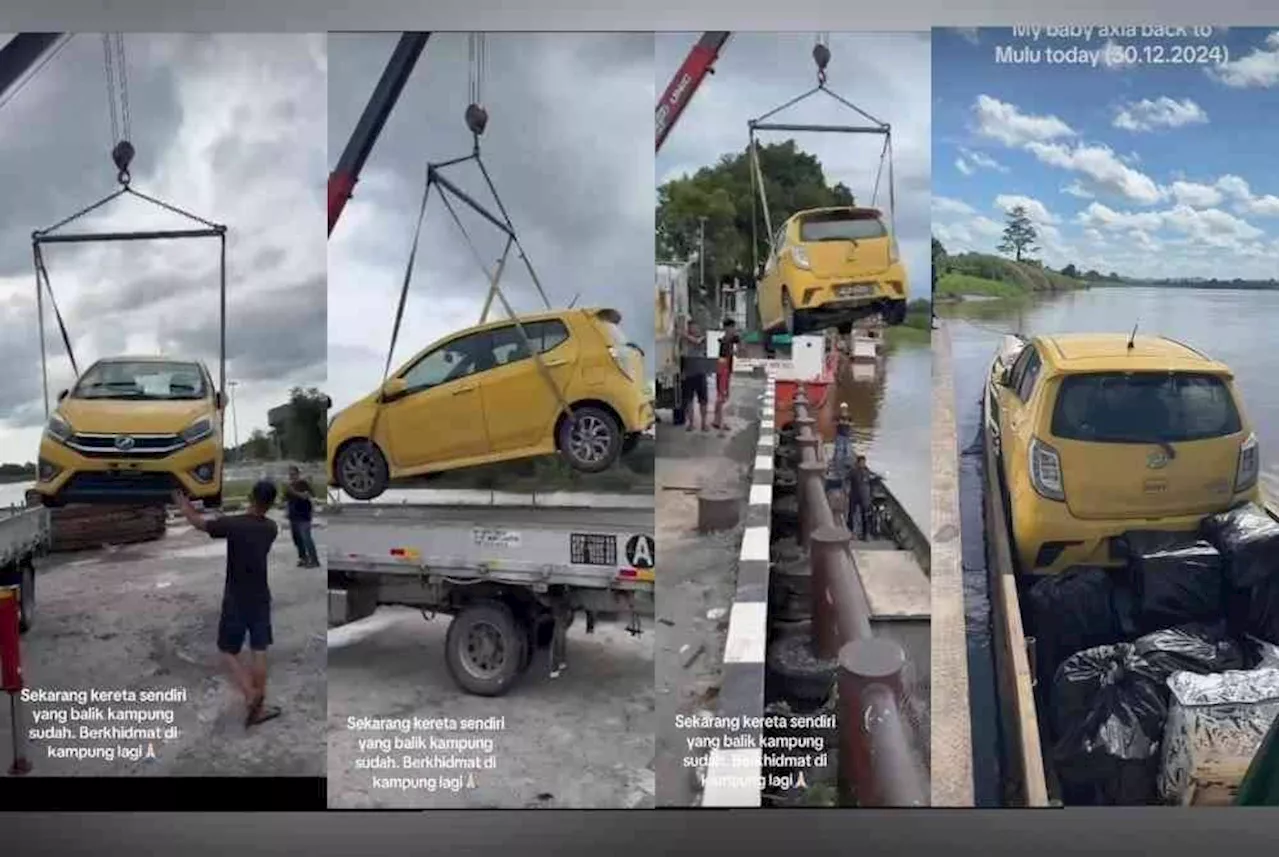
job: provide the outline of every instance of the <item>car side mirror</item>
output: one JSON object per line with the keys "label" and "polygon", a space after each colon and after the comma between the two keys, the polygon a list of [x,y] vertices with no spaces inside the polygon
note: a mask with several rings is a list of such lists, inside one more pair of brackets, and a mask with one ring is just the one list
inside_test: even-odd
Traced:
{"label": "car side mirror", "polygon": [[1000,385],[1006,388],[1012,388],[1012,366],[1007,366],[1002,371],[999,380]]}
{"label": "car side mirror", "polygon": [[57,395],[57,401],[62,402],[69,394],[69,390],[63,388]]}
{"label": "car side mirror", "polygon": [[382,386],[382,396],[384,400],[391,400],[403,394],[408,388],[407,382],[402,378],[389,378]]}

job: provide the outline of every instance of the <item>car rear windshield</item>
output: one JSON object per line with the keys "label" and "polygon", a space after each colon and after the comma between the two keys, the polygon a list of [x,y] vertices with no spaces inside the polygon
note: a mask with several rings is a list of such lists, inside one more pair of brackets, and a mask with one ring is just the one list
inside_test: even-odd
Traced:
{"label": "car rear windshield", "polygon": [[1242,431],[1242,423],[1227,384],[1218,376],[1200,373],[1094,373],[1064,377],[1059,389],[1050,431],[1056,437],[1071,440],[1118,443],[1171,443],[1229,436]]}
{"label": "car rear windshield", "polygon": [[887,229],[878,216],[870,212],[838,211],[805,215],[800,224],[800,240],[804,242],[864,240],[887,237]]}
{"label": "car rear windshield", "polygon": [[103,361],[91,367],[78,382],[72,395],[84,399],[203,400],[208,394],[204,374],[199,365],[194,363],[147,361]]}

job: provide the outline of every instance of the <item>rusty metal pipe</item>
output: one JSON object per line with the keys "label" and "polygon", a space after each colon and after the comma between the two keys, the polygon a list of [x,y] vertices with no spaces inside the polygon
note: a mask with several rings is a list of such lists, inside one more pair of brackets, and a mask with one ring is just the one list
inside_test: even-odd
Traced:
{"label": "rusty metal pipe", "polygon": [[839,787],[842,797],[862,807],[919,807],[928,805],[928,778],[920,761],[912,749],[898,701],[903,695],[902,678],[907,658],[901,646],[891,640],[867,639],[849,642],[840,650],[838,677],[840,707],[838,714],[840,735],[839,758]]}

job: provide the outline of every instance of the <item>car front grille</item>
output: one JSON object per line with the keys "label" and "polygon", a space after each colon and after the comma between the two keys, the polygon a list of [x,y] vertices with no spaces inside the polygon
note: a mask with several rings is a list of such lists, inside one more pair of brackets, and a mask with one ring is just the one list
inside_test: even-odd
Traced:
{"label": "car front grille", "polygon": [[[75,434],[65,444],[82,455],[92,458],[129,458],[136,459],[159,458],[166,456],[182,448],[185,444],[177,434],[154,435],[146,434],[133,435],[111,434]],[[125,449],[119,444],[123,440]]]}

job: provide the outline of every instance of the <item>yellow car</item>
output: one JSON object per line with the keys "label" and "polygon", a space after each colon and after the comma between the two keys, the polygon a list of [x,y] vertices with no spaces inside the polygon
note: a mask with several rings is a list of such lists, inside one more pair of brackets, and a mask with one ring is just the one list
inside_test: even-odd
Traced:
{"label": "yellow car", "polygon": [[200,362],[154,357],[120,357],[96,361],[77,380],[73,387],[58,394],[58,404],[47,425],[40,446],[36,489],[45,505],[58,506],[68,503],[166,503],[176,489],[211,508],[221,505],[223,452],[222,429],[224,403],[206,367]]}
{"label": "yellow car", "polygon": [[1015,552],[1022,571],[1035,574],[1060,572],[1074,566],[1114,566],[1121,562],[1115,539],[1130,530],[1194,532],[1204,517],[1256,498],[1260,455],[1229,367],[1188,346],[1168,338],[1115,334],[1037,336],[1020,344],[1015,340],[994,363],[988,386],[988,431],[996,444],[1007,489]]}
{"label": "yellow car", "polygon": [[[569,309],[519,317],[520,325],[541,360],[534,360],[513,321],[508,319],[463,330],[433,344],[395,371],[382,387],[335,415],[328,430],[328,482],[358,500],[373,499],[385,491],[391,480],[560,452],[577,471],[600,472],[613,465],[654,423],[653,401],[645,382],[642,353],[622,333],[620,315],[611,309]],[[574,416],[567,420],[561,400]]]}
{"label": "yellow car", "polygon": [[859,207],[838,207],[801,211],[784,222],[773,240],[773,248],[757,286],[757,299],[762,325],[768,332],[798,334],[833,327],[847,333],[855,321],[878,313],[888,325],[897,325],[905,321],[907,301],[907,280],[895,237],[891,235],[879,209]]}

